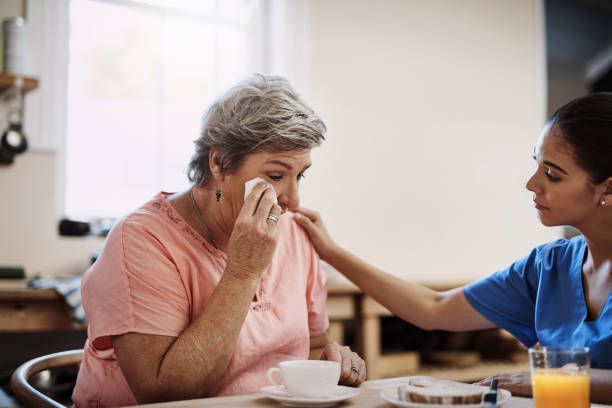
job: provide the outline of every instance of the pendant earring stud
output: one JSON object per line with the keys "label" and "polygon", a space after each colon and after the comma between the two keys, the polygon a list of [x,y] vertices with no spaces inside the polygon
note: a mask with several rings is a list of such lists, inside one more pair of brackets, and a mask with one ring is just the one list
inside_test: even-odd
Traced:
{"label": "pendant earring stud", "polygon": [[605,207],[606,203],[605,199],[602,199],[600,203],[603,207],[604,205]]}
{"label": "pendant earring stud", "polygon": [[221,197],[221,190],[219,189],[217,189],[215,194],[216,196],[216,201],[219,202]]}

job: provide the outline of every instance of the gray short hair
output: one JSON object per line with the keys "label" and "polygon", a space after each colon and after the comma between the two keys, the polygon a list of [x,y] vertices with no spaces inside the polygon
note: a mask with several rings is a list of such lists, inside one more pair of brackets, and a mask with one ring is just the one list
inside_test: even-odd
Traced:
{"label": "gray short hair", "polygon": [[326,125],[300,97],[287,79],[279,76],[265,76],[261,74],[251,74],[216,100],[207,110],[203,116],[200,136],[195,142],[195,152],[188,166],[188,179],[196,185],[205,185],[210,178],[209,155],[212,148],[220,153],[220,163],[223,171],[231,171],[238,168],[247,155],[262,151],[279,152],[313,148],[321,144],[325,137]]}

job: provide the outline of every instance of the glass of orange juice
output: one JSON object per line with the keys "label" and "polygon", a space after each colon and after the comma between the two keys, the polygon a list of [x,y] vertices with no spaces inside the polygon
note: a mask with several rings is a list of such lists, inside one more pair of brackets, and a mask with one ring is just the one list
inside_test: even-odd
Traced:
{"label": "glass of orange juice", "polygon": [[535,408],[590,408],[590,382],[589,378],[590,360],[589,349],[585,347],[557,346],[553,347],[537,347],[529,349],[532,387]]}

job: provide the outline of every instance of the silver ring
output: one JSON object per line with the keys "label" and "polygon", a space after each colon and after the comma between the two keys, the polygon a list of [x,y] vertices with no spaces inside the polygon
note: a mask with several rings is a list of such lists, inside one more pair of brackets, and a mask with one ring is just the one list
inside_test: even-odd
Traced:
{"label": "silver ring", "polygon": [[279,219],[279,217],[277,215],[273,214],[268,214],[267,219],[268,219],[276,223],[278,223]]}
{"label": "silver ring", "polygon": [[359,374],[359,368],[355,366],[352,366],[351,369],[351,371],[356,372],[354,373]]}

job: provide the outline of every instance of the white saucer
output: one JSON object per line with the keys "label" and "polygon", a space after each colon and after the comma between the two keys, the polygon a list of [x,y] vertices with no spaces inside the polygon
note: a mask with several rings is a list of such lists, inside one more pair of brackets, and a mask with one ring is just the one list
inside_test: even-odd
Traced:
{"label": "white saucer", "polygon": [[[381,398],[395,407],[406,408],[447,408],[451,407],[472,408],[481,408],[485,406],[482,403],[478,404],[429,404],[406,401],[399,400],[397,389],[397,386],[384,389],[380,394]],[[510,399],[511,395],[510,391],[503,389],[499,389],[498,400],[497,405],[498,407]]]}
{"label": "white saucer", "polygon": [[284,386],[273,386],[272,385],[264,387],[260,390],[263,395],[267,397],[275,400],[286,406],[295,407],[330,407],[335,405],[340,402],[358,395],[361,392],[359,388],[348,387],[339,385],[329,397],[325,398],[308,398],[296,397],[289,393]]}

